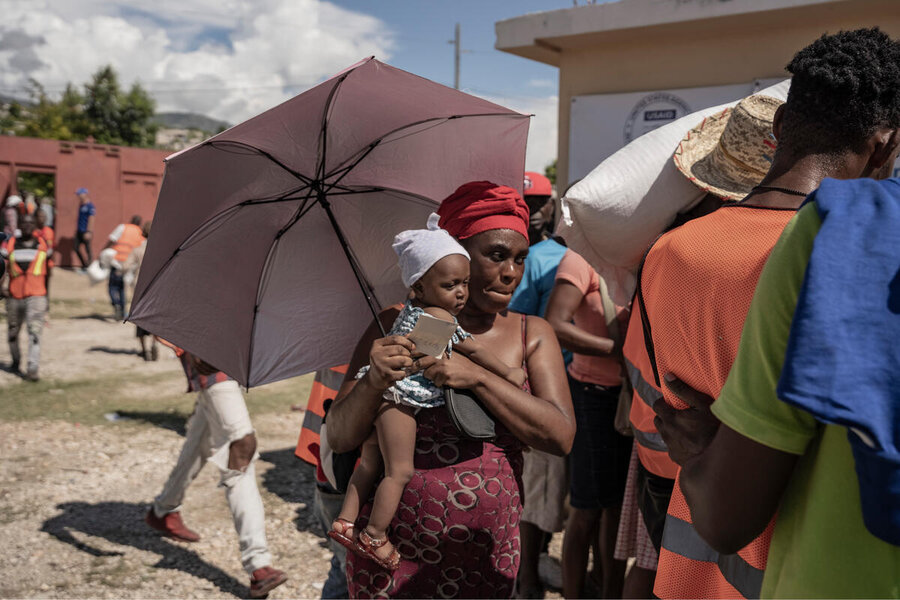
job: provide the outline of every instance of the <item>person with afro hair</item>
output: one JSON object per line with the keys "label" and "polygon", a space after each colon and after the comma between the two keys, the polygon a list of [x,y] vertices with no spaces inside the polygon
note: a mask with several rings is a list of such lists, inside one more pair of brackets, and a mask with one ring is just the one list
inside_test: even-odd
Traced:
{"label": "person with afro hair", "polygon": [[[669,457],[680,466],[677,483],[682,503],[689,507],[693,530],[689,532],[667,517],[655,594],[662,599],[671,596],[661,581],[667,547],[704,564],[713,563],[735,590],[719,596],[741,594],[745,597],[898,597],[900,590],[900,547],[881,540],[863,525],[863,512],[847,428],[830,425],[808,412],[791,405],[776,391],[798,295],[818,223],[811,218],[829,190],[874,187],[863,181],[852,184],[822,180],[885,179],[889,176],[900,151],[900,43],[876,28],[826,34],[796,54],[786,68],[793,76],[787,100],[776,112],[772,129],[778,144],[768,173],[741,203],[728,210],[760,209],[797,211],[811,193],[820,193],[788,223],[762,270],[726,382],[715,398],[688,386],[673,373],[659,373],[669,391],[689,406],[683,411],[664,401],[654,403],[657,428],[668,448]],[[754,539],[771,539],[763,565],[747,563],[745,548]],[[854,294],[844,279],[834,278],[834,299]],[[849,194],[843,200],[851,206],[869,206],[866,198]],[[808,364],[833,358],[809,352],[799,358]],[[749,233],[735,229],[731,243],[740,245]],[[875,351],[867,362],[876,373],[880,358]],[[745,578],[736,580],[734,566],[743,562]],[[836,345],[856,348],[855,340],[843,339]],[[682,577],[700,580],[698,573],[684,571]],[[834,264],[833,271],[847,272],[846,265]],[[865,318],[850,322],[866,328]],[[835,369],[835,379],[847,376]],[[668,514],[673,515],[674,495]]]}
{"label": "person with afro hair", "polygon": [[835,166],[846,153],[864,154],[873,134],[880,130],[884,134],[900,127],[900,45],[876,27],[825,35],[796,54],[785,68],[793,75],[788,98],[783,110],[781,132],[778,141],[779,151],[797,156],[812,155],[832,159],[824,161]]}

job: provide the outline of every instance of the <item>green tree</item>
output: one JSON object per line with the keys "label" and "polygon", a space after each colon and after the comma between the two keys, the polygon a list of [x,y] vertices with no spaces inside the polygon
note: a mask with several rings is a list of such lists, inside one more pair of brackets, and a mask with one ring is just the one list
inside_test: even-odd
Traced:
{"label": "green tree", "polygon": [[84,112],[84,96],[69,82],[59,102],[63,117],[75,139],[84,139],[91,135],[91,126]]}
{"label": "green tree", "polygon": [[157,126],[151,122],[155,109],[155,103],[146,91],[137,83],[133,84],[129,92],[125,93],[121,90],[116,72],[111,66],[105,66],[95,73],[91,82],[85,86],[84,115],[90,125],[91,133],[97,142],[134,146],[153,146]]}
{"label": "green tree", "polygon": [[33,137],[66,140],[72,140],[77,138],[67,123],[66,116],[60,103],[50,99],[41,84],[35,80],[31,79],[27,87],[27,91],[32,105],[25,110],[26,116],[22,122],[18,135]]}
{"label": "green tree", "polygon": [[14,101],[5,106],[0,105],[0,135],[16,135],[22,121],[23,115],[23,108],[21,104]]}
{"label": "green tree", "polygon": [[555,187],[556,183],[557,163],[558,159],[554,159],[552,162],[545,167],[544,172],[545,175]]}
{"label": "green tree", "polygon": [[154,146],[157,125],[152,121],[155,110],[155,103],[148,93],[136,82],[127,93],[121,89],[117,74],[110,65],[99,69],[84,87],[84,93],[79,92],[73,84],[68,84],[60,99],[56,102],[50,98],[39,82],[32,80],[28,83],[29,106],[11,102],[0,115],[0,134],[63,140],[84,140],[91,136],[99,143],[145,147]]}

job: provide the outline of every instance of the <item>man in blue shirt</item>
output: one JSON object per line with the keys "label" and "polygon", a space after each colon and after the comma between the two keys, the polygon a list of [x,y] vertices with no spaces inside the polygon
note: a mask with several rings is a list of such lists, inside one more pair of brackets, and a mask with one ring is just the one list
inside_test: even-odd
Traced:
{"label": "man in blue shirt", "polygon": [[[79,203],[77,227],[75,243],[75,251],[78,256],[83,268],[87,268],[92,261],[92,253],[91,246],[94,223],[94,219],[96,212],[95,207],[88,197],[88,190],[82,187],[77,189],[76,194],[79,199]],[[85,249],[86,255],[82,253],[82,246]]]}
{"label": "man in blue shirt", "polygon": [[558,238],[551,237],[537,243],[530,247],[525,263],[525,267],[522,280],[514,293],[509,306],[511,310],[530,315],[544,316],[549,298],[555,283],[556,270],[567,249],[565,245],[561,244]]}

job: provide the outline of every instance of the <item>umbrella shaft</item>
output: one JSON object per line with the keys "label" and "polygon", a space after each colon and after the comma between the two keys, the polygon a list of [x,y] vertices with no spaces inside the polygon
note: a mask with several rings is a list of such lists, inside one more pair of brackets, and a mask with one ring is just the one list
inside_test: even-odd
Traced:
{"label": "umbrella shaft", "polygon": [[387,335],[379,317],[379,308],[375,305],[374,293],[369,283],[367,282],[351,252],[348,244],[339,226],[324,192],[319,189],[317,199],[320,204],[321,204],[327,215],[334,231],[351,267],[376,323],[383,337]]}

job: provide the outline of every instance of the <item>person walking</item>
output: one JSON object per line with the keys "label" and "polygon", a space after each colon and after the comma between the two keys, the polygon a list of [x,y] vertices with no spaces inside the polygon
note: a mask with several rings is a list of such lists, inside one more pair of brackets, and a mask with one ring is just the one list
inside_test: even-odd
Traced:
{"label": "person walking", "polygon": [[119,321],[124,320],[125,314],[124,265],[132,252],[144,242],[144,236],[141,227],[141,217],[135,214],[131,219],[130,223],[118,225],[110,235],[105,248],[112,248],[117,252],[111,266],[108,285],[110,300],[115,312],[115,318]]}
{"label": "person walking", "polygon": [[188,383],[188,392],[199,392],[192,417],[188,423],[185,441],[178,459],[160,494],[154,500],[145,518],[147,525],[168,537],[187,542],[197,542],[201,537],[185,525],[179,512],[187,489],[208,461],[220,469],[220,484],[225,490],[225,494],[239,538],[242,565],[250,577],[250,598],[263,598],[273,589],[287,581],[287,576],[280,570],[273,568],[265,534],[264,509],[256,481],[255,463],[258,458],[257,441],[244,398],[236,381],[189,353],[162,341],[172,348],[181,360]]}
{"label": "person walking", "polygon": [[[123,265],[123,280],[129,282],[129,287],[133,289],[136,285],[139,275],[140,269],[145,253],[151,229],[152,221],[147,221],[141,228],[144,239],[128,256]],[[158,360],[158,348],[156,338],[148,331],[136,325],[136,334],[141,346],[141,351],[140,356],[146,361],[153,361]]]}
{"label": "person walking", "polygon": [[21,354],[18,339],[23,322],[28,330],[29,347],[25,379],[32,382],[39,381],[38,374],[41,336],[48,308],[46,281],[48,268],[47,263],[52,251],[43,240],[35,236],[35,223],[33,215],[24,215],[19,220],[20,236],[7,240],[0,250],[0,256],[6,262],[9,275],[7,306],[8,340],[11,358],[10,370],[19,373]]}
{"label": "person walking", "polygon": [[[75,251],[82,265],[82,269],[86,269],[92,261],[92,254],[91,245],[93,238],[93,232],[96,210],[94,205],[89,198],[87,188],[81,187],[76,190],[76,195],[79,200],[77,226],[75,240]],[[84,255],[82,252],[82,247],[84,250]]]}

